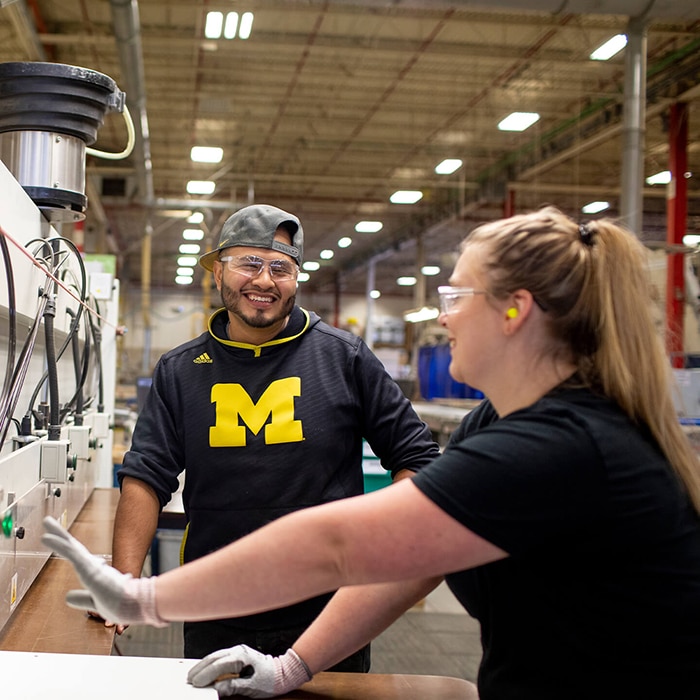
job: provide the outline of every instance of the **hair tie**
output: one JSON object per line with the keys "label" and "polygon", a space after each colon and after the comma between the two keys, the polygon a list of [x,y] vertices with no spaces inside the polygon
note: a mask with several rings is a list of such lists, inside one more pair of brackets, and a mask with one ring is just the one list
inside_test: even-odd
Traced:
{"label": "hair tie", "polygon": [[579,235],[581,240],[583,244],[589,247],[593,246],[593,232],[586,223],[581,223],[583,224],[579,224]]}

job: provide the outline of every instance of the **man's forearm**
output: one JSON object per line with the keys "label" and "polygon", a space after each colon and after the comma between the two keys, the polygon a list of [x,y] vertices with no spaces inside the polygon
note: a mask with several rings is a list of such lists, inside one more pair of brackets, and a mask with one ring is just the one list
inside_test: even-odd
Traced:
{"label": "man's forearm", "polygon": [[133,478],[126,477],[122,485],[122,492],[115,517],[112,552],[112,565],[120,571],[131,574],[136,577],[140,576],[144,561],[156,532],[160,506],[154,491],[145,483]]}

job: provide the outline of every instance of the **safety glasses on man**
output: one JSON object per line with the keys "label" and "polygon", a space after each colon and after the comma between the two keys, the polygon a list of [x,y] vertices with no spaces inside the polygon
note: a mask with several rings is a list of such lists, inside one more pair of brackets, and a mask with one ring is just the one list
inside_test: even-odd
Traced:
{"label": "safety glasses on man", "polygon": [[266,266],[269,275],[271,279],[277,282],[296,279],[299,271],[299,267],[291,261],[282,259],[266,260],[254,255],[245,255],[241,256],[224,256],[218,259],[220,262],[225,264],[229,270],[249,278],[257,278]]}

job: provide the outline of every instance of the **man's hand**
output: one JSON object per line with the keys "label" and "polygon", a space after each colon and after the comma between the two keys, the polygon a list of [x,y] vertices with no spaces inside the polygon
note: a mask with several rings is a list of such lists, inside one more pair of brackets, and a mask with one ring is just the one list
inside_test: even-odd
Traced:
{"label": "man's hand", "polygon": [[109,620],[105,620],[97,611],[92,610],[88,610],[87,613],[90,618],[103,622],[106,628],[110,628],[114,627],[117,635],[121,635],[126,629],[129,625],[118,624]]}
{"label": "man's hand", "polygon": [[106,620],[113,620],[119,624],[140,623],[160,627],[168,624],[157,615],[155,600],[155,578],[134,578],[128,574],[123,574],[107,564],[102,558],[93,555],[77,540],[73,537],[53,518],[47,516],[44,520],[45,533],[42,537],[42,543],[71,562],[86,590],[75,590],[67,592],[66,601],[69,606],[88,611],[95,611]]}
{"label": "man's hand", "polygon": [[190,669],[187,680],[196,687],[214,686],[220,696],[240,695],[255,698],[269,698],[289,692],[311,679],[311,674],[305,662],[290,648],[283,656],[276,657],[265,655],[244,645],[239,645],[234,647],[217,651],[207,656]]}

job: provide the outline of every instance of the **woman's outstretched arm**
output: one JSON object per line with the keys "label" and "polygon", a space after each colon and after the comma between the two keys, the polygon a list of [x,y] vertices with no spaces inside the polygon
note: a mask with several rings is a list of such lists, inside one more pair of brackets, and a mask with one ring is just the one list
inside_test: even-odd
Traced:
{"label": "woman's outstretched arm", "polygon": [[[276,608],[349,585],[424,579],[485,564],[506,557],[506,552],[473,533],[444,512],[422,493],[409,478],[388,488],[373,493],[303,510],[277,520],[238,541],[202,558],[152,579],[130,579],[90,557],[84,547],[71,538],[67,542],[54,532],[44,536],[45,544],[72,560],[92,599],[73,597],[73,605],[94,609],[110,619],[122,623],[160,623],[164,621],[217,619],[244,615]],[[141,602],[149,606],[144,616]]]}

